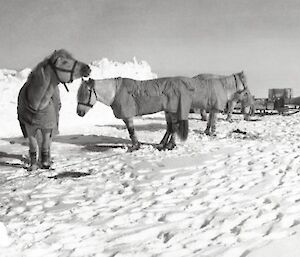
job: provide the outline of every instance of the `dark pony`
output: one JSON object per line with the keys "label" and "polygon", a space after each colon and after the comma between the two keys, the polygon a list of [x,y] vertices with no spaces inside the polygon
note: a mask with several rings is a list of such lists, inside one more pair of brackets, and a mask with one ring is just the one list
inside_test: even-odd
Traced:
{"label": "dark pony", "polygon": [[67,90],[66,83],[69,83],[78,78],[89,76],[91,71],[88,65],[73,58],[71,54],[62,48],[61,50],[55,51],[48,57],[42,61],[33,69],[19,93],[17,111],[19,123],[24,137],[29,139],[30,170],[36,169],[40,166],[43,168],[50,168],[50,150],[52,136],[58,133],[59,111],[61,107],[60,96],[58,85],[60,83],[64,84]]}

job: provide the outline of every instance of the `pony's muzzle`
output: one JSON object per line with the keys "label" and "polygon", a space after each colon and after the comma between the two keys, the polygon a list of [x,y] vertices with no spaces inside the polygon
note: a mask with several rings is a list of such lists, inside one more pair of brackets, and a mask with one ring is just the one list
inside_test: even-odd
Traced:
{"label": "pony's muzzle", "polygon": [[83,110],[79,110],[81,109],[77,108],[77,114],[81,117],[83,117],[85,115],[85,111]]}
{"label": "pony's muzzle", "polygon": [[91,72],[91,67],[90,69],[89,65],[84,65],[82,66],[80,71],[82,76],[84,77],[88,77],[89,76]]}

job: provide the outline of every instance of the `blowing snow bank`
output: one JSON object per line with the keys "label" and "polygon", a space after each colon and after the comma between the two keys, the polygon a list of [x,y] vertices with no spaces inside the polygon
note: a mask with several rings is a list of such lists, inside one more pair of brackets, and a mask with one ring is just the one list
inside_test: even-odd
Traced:
{"label": "blowing snow bank", "polygon": [[[22,87],[31,71],[31,69],[27,68],[19,72],[12,70],[4,69],[0,70],[0,116],[1,122],[0,133],[0,137],[5,138],[3,137],[22,136],[17,117],[17,99],[20,88]],[[105,124],[113,122],[121,122],[114,118],[113,114],[110,108],[98,102],[90,112],[83,118],[77,116],[76,111],[77,102],[76,97],[78,88],[80,84],[80,80],[76,80],[67,86],[71,92],[67,93],[63,86],[59,85],[61,94],[62,108],[60,114],[60,131],[62,134],[75,133],[78,126],[83,127],[87,127],[91,125],[101,124]],[[151,71],[150,65],[145,61],[140,62],[134,57],[132,61],[122,63],[114,61],[111,61],[106,58],[97,61],[93,61],[90,65],[92,70],[90,77],[94,79],[98,79],[118,77],[125,77],[140,80],[144,80],[157,78],[157,75]]]}

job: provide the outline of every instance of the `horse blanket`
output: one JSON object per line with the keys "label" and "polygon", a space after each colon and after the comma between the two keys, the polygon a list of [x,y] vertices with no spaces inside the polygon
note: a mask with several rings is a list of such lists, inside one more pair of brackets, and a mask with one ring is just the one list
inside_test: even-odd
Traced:
{"label": "horse blanket", "polygon": [[193,108],[199,108],[203,109],[208,110],[214,109],[219,111],[223,111],[226,107],[229,97],[230,92],[228,92],[228,81],[224,78],[216,78],[206,79],[194,77],[195,80],[197,81],[194,94],[193,96],[192,105]]}
{"label": "horse blanket", "polygon": [[116,78],[117,84],[117,89],[115,99],[111,106],[112,109],[116,118],[123,119],[141,115],[155,113],[161,111],[165,111],[173,113],[177,113],[178,120],[187,120],[192,101],[192,97],[195,89],[195,80],[190,78],[182,77],[172,77],[168,78],[164,78],[142,81],[125,78]]}
{"label": "horse blanket", "polygon": [[41,110],[34,110],[30,105],[28,99],[30,96],[27,95],[27,82],[21,89],[18,96],[18,103],[17,110],[18,118],[23,135],[26,139],[28,136],[25,128],[25,124],[36,127],[34,129],[48,129],[52,130],[52,134],[58,134],[59,111],[61,107],[59,88],[55,86],[55,90],[49,103],[48,106]]}

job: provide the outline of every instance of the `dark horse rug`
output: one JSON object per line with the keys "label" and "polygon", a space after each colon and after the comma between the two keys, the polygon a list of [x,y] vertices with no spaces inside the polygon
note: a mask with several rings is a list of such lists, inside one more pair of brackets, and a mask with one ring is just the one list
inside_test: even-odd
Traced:
{"label": "dark horse rug", "polygon": [[111,106],[115,116],[117,118],[123,119],[141,115],[155,113],[160,111],[164,111],[172,113],[176,113],[179,120],[188,120],[189,111],[191,106],[193,93],[195,89],[195,80],[187,77],[169,77],[143,81],[128,79],[130,78],[116,78],[117,84],[117,89],[115,99]]}
{"label": "dark horse rug", "polygon": [[30,105],[27,99],[30,97],[27,93],[27,82],[21,89],[18,96],[18,103],[17,110],[18,118],[23,135],[26,139],[28,137],[27,132],[25,128],[25,123],[38,129],[47,129],[52,130],[53,135],[58,133],[59,110],[61,106],[59,88],[55,86],[55,90],[49,103],[44,109],[38,111],[33,109]]}

